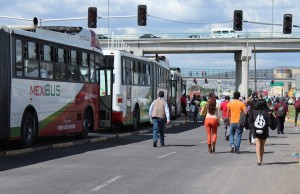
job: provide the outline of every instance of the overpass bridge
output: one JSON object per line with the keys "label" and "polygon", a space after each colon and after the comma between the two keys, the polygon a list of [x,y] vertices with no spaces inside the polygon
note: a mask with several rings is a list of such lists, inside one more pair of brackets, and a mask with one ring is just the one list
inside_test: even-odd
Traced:
{"label": "overpass bridge", "polygon": [[[235,90],[240,91],[242,96],[248,96],[249,80],[253,76],[249,71],[249,62],[252,58],[252,53],[281,52],[300,52],[300,37],[280,36],[282,37],[262,38],[258,37],[221,38],[198,38],[194,39],[188,38],[175,38],[171,39],[167,38],[153,38],[149,39],[145,38],[137,38],[118,40],[114,39],[100,40],[105,49],[105,45],[110,48],[122,42],[126,44],[126,48],[138,55],[151,54],[167,54],[190,53],[232,53],[235,64],[235,73],[228,72],[227,76],[235,79]],[[221,79],[226,79],[226,72],[223,71]],[[263,77],[270,78],[270,76],[260,76]]]}

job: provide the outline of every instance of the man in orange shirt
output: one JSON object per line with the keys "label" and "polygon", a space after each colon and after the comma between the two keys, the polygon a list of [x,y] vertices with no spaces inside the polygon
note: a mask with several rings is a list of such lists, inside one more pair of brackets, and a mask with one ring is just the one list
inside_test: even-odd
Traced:
{"label": "man in orange shirt", "polygon": [[[229,138],[231,149],[231,153],[235,152],[239,154],[240,145],[243,131],[243,128],[239,126],[240,113],[243,111],[244,111],[246,115],[246,107],[244,102],[239,101],[240,95],[240,93],[236,91],[233,95],[234,99],[234,100],[228,103],[227,106],[227,115],[230,115],[230,131]],[[236,143],[235,145],[234,140],[235,132],[237,135],[236,139]]]}

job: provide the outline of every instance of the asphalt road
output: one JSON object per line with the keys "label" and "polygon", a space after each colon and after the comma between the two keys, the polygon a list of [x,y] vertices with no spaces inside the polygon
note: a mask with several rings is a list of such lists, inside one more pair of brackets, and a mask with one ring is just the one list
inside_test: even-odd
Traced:
{"label": "asphalt road", "polygon": [[211,193],[252,193],[276,194],[289,193],[300,193],[300,169],[298,158],[290,155],[300,150],[300,130],[286,122],[285,134],[277,135],[275,131],[270,131],[271,136],[267,141],[264,158],[263,166],[257,166],[255,147],[247,142],[248,130],[243,135],[243,139],[240,150],[242,154],[234,154],[230,153],[229,143],[225,141],[223,127],[219,127],[218,140],[215,154],[207,153],[206,134],[203,126],[189,122],[189,123],[172,127],[166,130],[166,147],[152,148],[152,133],[147,131],[147,126],[141,134],[124,133],[120,137],[116,137],[114,133],[102,133],[93,136],[115,137],[102,141],[77,143],[64,147],[50,148],[44,145],[37,146],[34,151],[15,155],[0,155],[0,194],[7,194],[91,194],[95,193],[116,194],[188,194]]}

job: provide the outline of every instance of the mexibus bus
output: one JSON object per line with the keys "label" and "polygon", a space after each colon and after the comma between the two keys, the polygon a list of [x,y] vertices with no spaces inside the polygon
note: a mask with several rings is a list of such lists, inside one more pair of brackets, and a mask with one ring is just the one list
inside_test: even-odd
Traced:
{"label": "mexibus bus", "polygon": [[172,118],[176,119],[176,117],[179,117],[182,111],[181,102],[181,98],[184,92],[184,87],[180,68],[170,68],[171,72],[171,80],[168,81],[168,88],[170,88],[170,93],[169,91],[171,106],[172,106],[171,113],[170,113]]}
{"label": "mexibus bus", "polygon": [[114,74],[113,93],[112,124],[118,126],[132,126],[135,131],[137,129],[139,124],[141,123],[150,121],[149,110],[152,101],[157,98],[159,91],[165,91],[165,99],[169,100],[168,95],[167,80],[170,80],[170,74],[169,65],[160,58],[152,59],[134,55],[125,51],[111,50],[103,50],[105,57],[109,63],[113,64],[114,68],[113,72]]}
{"label": "mexibus bus", "polygon": [[[38,27],[29,31],[4,26],[0,26],[0,72],[1,76],[0,81],[0,105],[1,109],[0,124],[0,140],[9,141],[19,139],[22,147],[29,147],[33,145],[34,141],[37,137],[68,134],[71,133],[83,138],[87,136],[88,132],[92,130],[97,129],[101,126],[110,126],[111,96],[112,83],[111,82],[112,68],[105,63],[103,54],[101,50],[99,41],[93,31],[79,27],[65,27],[61,26],[53,27]],[[100,86],[104,89],[100,92]]]}

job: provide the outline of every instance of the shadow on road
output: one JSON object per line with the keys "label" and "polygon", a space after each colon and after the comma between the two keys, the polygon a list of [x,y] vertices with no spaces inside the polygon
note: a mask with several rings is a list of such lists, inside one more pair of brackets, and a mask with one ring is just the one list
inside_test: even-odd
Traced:
{"label": "shadow on road", "polygon": [[[64,136],[56,137],[40,138],[35,147],[33,152],[17,155],[0,155],[1,164],[0,167],[0,171],[3,171],[18,168],[43,162],[57,159],[92,151],[97,150],[105,149],[113,147],[121,146],[144,141],[152,139],[152,129],[147,133],[139,134],[137,133],[129,136],[123,137],[118,137],[110,138],[104,141],[96,142],[92,142],[84,141],[84,143],[77,143],[80,141],[74,141],[74,136]],[[170,134],[181,133],[187,131],[192,130],[200,126],[200,124],[188,123],[187,124],[175,126],[167,129],[165,131],[166,134]],[[51,145],[57,143],[64,143],[67,142],[74,142],[74,145],[69,147],[55,148],[51,148]],[[196,146],[194,145],[168,145],[171,146]],[[13,150],[13,146],[9,148]],[[117,131],[112,131],[117,133]]]}
{"label": "shadow on road", "polygon": [[264,165],[285,165],[299,163],[297,162],[274,162],[270,163],[264,163]]}

